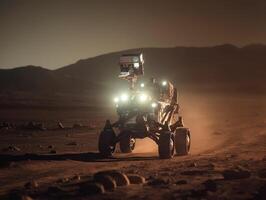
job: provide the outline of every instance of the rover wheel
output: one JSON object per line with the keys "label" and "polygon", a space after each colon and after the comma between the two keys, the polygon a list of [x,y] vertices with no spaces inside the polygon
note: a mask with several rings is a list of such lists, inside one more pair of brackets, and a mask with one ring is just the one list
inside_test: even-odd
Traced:
{"label": "rover wheel", "polygon": [[174,155],[174,134],[172,132],[168,131],[161,133],[159,137],[158,147],[159,155],[160,158],[165,159],[172,158]]}
{"label": "rover wheel", "polygon": [[178,128],[177,130],[176,128],[175,139],[175,144],[176,154],[179,155],[187,155],[189,153],[191,142],[190,132],[189,129],[185,128]]}
{"label": "rover wheel", "polygon": [[121,136],[120,143],[120,149],[122,153],[130,153],[134,150],[136,142],[137,141],[133,138],[132,138],[130,134],[125,134],[122,138]]}
{"label": "rover wheel", "polygon": [[115,150],[115,140],[116,136],[113,130],[103,130],[100,134],[98,143],[98,147],[99,151],[102,156],[107,157],[112,156]]}

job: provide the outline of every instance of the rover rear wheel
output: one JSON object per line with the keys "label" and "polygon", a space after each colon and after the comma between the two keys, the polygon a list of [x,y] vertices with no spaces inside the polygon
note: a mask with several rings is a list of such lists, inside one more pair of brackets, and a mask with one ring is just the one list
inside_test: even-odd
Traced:
{"label": "rover rear wheel", "polygon": [[130,153],[134,150],[136,142],[135,138],[132,138],[130,134],[129,133],[125,133],[125,135],[121,137],[120,142],[120,149],[122,153]]}
{"label": "rover rear wheel", "polygon": [[190,132],[189,129],[185,128],[177,128],[175,134],[175,144],[176,154],[179,155],[187,155],[189,153],[191,142]]}
{"label": "rover rear wheel", "polygon": [[100,134],[98,142],[98,147],[99,151],[102,156],[107,157],[112,156],[115,150],[115,140],[116,136],[113,130],[103,130]]}
{"label": "rover rear wheel", "polygon": [[174,134],[172,132],[168,131],[161,133],[159,137],[158,147],[159,157],[163,159],[165,159],[172,158],[174,155]]}

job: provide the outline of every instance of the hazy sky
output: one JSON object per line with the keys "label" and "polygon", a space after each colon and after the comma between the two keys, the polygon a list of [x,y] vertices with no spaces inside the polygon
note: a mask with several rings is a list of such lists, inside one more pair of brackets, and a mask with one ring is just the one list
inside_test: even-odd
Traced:
{"label": "hazy sky", "polygon": [[0,0],[0,68],[14,67],[32,64],[54,69],[74,62],[82,58],[92,57],[101,54],[126,49],[144,47],[202,46],[206,46],[227,43],[232,43],[238,45],[243,45],[251,43],[266,43],[266,0],[171,0],[146,0],[65,0]]}

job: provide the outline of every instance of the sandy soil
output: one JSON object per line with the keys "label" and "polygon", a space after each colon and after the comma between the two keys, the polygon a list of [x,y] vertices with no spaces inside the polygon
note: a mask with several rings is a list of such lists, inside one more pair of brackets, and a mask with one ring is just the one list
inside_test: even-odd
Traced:
{"label": "sandy soil", "polygon": [[[190,128],[192,133],[192,145],[191,154],[187,156],[175,157],[170,160],[160,160],[157,156],[157,147],[150,139],[138,140],[136,150],[131,154],[122,154],[117,152],[113,159],[101,159],[97,153],[97,138],[101,127],[104,122],[104,118],[100,117],[96,120],[90,116],[89,110],[87,113],[82,112],[82,117],[78,119],[84,122],[93,123],[93,127],[80,129],[58,130],[35,131],[1,130],[0,135],[1,160],[0,177],[0,193],[3,198],[8,198],[8,193],[14,189],[25,189],[25,183],[35,180],[39,186],[29,191],[29,195],[36,199],[265,199],[266,172],[266,97],[262,96],[203,94],[195,96],[194,94],[186,93],[181,96],[182,110],[186,126]],[[115,169],[130,174],[138,174],[146,178],[146,184],[119,187],[114,191],[100,195],[88,196],[79,193],[77,189],[80,183],[89,180],[95,172],[109,169]],[[244,172],[244,177],[234,178],[232,172],[229,178],[224,177],[225,170],[232,169]],[[49,192],[51,185],[62,188],[63,193]],[[5,149],[10,145],[18,147],[19,151]],[[51,119],[49,114],[45,121],[51,124]],[[64,120],[69,122],[72,120],[60,116]],[[15,120],[20,120],[17,114]],[[51,150],[57,151],[52,153]],[[74,121],[78,121],[76,117]]]}

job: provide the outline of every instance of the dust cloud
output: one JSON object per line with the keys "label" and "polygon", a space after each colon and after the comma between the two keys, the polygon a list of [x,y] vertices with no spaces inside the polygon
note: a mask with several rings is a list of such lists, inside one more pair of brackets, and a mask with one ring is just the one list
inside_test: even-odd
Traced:
{"label": "dust cloud", "polygon": [[[221,100],[225,97],[219,97],[211,94],[205,95],[200,94],[196,93],[189,93],[183,95],[180,100],[181,109],[180,113],[183,117],[185,127],[189,128],[191,132],[191,143],[192,141],[191,150],[191,154],[195,154],[202,153],[214,149],[218,146],[223,144],[226,139],[226,135],[221,131],[220,124],[223,120],[221,116],[222,112],[217,111],[222,109],[223,105],[223,101]],[[135,148],[134,153],[158,153],[158,147],[156,143],[152,140],[148,138],[143,139],[137,139]],[[215,108],[214,105],[218,107],[219,108]]]}

